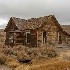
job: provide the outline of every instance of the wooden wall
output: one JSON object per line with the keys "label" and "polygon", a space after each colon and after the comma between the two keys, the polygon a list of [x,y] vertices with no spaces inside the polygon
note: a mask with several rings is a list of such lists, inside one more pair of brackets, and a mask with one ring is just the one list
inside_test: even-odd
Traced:
{"label": "wooden wall", "polygon": [[[38,36],[37,36],[37,43],[39,46],[41,46],[41,44],[43,44],[43,31],[46,31],[46,36],[47,36],[47,43],[51,45],[66,44],[66,38],[67,36],[54,24],[54,25],[51,25],[51,27],[50,27],[50,24],[43,27],[43,28],[37,31],[38,34]],[[59,43],[59,41],[58,41],[58,33],[60,33],[61,34],[61,40],[63,42]],[[68,37],[68,40],[70,42],[70,37]],[[50,29],[48,30],[48,29]],[[49,27],[50,27],[50,28]]]}

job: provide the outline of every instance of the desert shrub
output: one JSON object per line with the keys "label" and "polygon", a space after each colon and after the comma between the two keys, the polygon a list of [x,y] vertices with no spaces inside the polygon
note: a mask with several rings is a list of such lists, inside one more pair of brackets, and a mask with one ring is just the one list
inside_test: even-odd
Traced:
{"label": "desert shrub", "polygon": [[47,55],[49,56],[47,57],[54,57],[58,54],[54,51],[53,52],[49,52]]}
{"label": "desert shrub", "polygon": [[6,55],[2,53],[0,55],[0,64],[5,64],[5,63],[7,59]]}
{"label": "desert shrub", "polygon": [[27,51],[27,53],[31,59],[35,58],[39,56],[39,48],[29,48]]}
{"label": "desert shrub", "polygon": [[12,49],[14,48],[9,47],[11,48],[4,48],[4,50],[2,52],[7,55],[13,55],[17,56],[17,54],[15,50]]}
{"label": "desert shrub", "polygon": [[26,46],[18,45],[19,46],[15,46],[14,45],[13,50],[19,50],[17,51],[21,50],[19,51],[25,50],[28,48]]}
{"label": "desert shrub", "polygon": [[47,47],[46,49],[48,57],[53,57],[57,56],[57,53],[55,48],[53,47]]}
{"label": "desert shrub", "polygon": [[27,51],[28,56],[29,55],[31,59],[37,58],[41,58],[42,56],[42,58],[55,57],[57,54],[55,48],[51,47],[43,46],[44,47],[39,47],[29,48]]}
{"label": "desert shrub", "polygon": [[7,58],[5,64],[6,65],[10,67],[16,67],[20,65],[20,64],[17,59],[16,56],[12,55],[7,55]]}
{"label": "desert shrub", "polygon": [[27,54],[24,50],[22,51],[18,51],[17,58],[17,60],[22,59],[22,60],[26,60],[30,59],[29,55],[27,55]]}

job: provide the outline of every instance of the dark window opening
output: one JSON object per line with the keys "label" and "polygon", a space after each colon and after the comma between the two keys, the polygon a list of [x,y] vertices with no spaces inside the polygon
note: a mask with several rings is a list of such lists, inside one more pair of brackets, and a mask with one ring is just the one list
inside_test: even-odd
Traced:
{"label": "dark window opening", "polygon": [[47,43],[46,31],[44,31],[43,34],[43,43]]}
{"label": "dark window opening", "polygon": [[27,36],[26,39],[27,37],[26,42],[29,43],[30,43],[30,32],[27,32],[26,34]]}
{"label": "dark window opening", "polygon": [[62,40],[61,33],[58,33],[58,44],[61,44],[62,42]]}

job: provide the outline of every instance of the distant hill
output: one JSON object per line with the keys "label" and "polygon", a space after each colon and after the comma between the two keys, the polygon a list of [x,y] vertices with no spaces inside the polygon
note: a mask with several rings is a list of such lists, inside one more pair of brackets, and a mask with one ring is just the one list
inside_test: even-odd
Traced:
{"label": "distant hill", "polygon": [[4,30],[5,29],[0,29],[0,32],[3,32]]}

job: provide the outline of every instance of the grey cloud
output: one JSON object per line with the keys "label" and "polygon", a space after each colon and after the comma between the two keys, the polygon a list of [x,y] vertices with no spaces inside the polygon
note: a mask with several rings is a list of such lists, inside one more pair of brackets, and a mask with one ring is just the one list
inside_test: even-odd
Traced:
{"label": "grey cloud", "polygon": [[55,15],[55,16],[59,22],[59,23],[64,24],[68,23],[69,25],[70,23],[70,15],[69,17],[70,9],[70,0],[0,0],[0,18],[3,19],[9,20],[9,18],[14,16],[15,17],[25,18],[25,19],[34,17],[38,17],[50,15]]}

